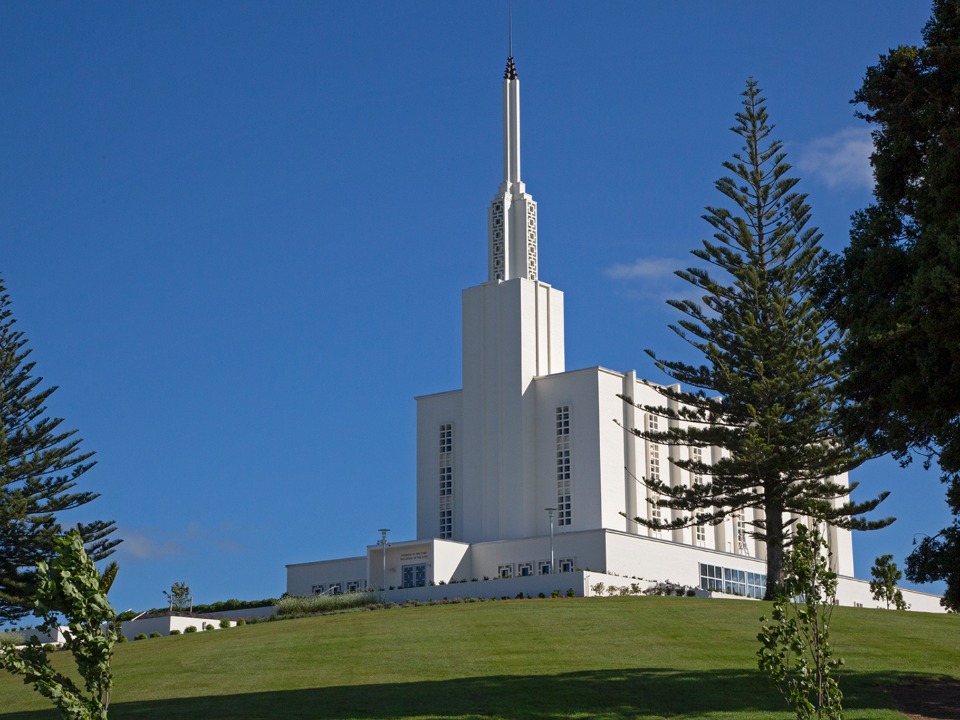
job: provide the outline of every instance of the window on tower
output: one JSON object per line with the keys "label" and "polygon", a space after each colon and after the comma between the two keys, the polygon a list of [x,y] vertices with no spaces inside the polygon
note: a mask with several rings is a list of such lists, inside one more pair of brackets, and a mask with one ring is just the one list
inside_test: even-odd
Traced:
{"label": "window on tower", "polygon": [[559,526],[568,526],[572,524],[572,483],[570,406],[564,405],[556,408],[556,448],[557,470],[557,517]]}

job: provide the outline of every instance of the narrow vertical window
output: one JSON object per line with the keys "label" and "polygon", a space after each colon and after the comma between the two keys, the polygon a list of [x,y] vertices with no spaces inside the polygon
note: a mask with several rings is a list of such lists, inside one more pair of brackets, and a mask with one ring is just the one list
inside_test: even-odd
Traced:
{"label": "narrow vertical window", "polygon": [[557,494],[558,526],[568,526],[572,524],[572,493],[571,484],[572,480],[571,463],[571,440],[570,409],[567,405],[556,407],[556,447],[557,469]]}
{"label": "narrow vertical window", "polygon": [[734,525],[737,545],[736,550],[737,554],[750,555],[747,539],[746,525],[743,510],[734,514]]}
{"label": "narrow vertical window", "polygon": [[[647,477],[649,483],[656,483],[661,482],[662,478],[661,471],[661,461],[660,446],[652,441],[648,441],[648,458]],[[652,522],[663,522],[663,513],[662,508],[655,504],[651,504],[651,511],[650,513]],[[647,416],[647,432],[659,432],[658,417],[651,414]],[[662,529],[654,529],[652,533],[654,537],[662,537]]]}
{"label": "narrow vertical window", "polygon": [[451,424],[444,424],[440,426],[439,437],[439,538],[452,539],[453,531],[452,509],[453,505],[453,430]]}

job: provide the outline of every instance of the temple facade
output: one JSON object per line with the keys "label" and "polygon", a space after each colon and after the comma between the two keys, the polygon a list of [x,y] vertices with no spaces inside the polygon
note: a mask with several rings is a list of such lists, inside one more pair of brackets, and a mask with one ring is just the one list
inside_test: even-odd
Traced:
{"label": "temple facade", "polygon": [[[503,178],[488,210],[488,264],[486,281],[462,292],[462,388],[417,398],[417,539],[372,544],[358,557],[287,565],[287,593],[298,595],[372,588],[403,596],[451,594],[450,584],[471,583],[469,592],[460,584],[457,594],[503,596],[506,584],[491,581],[539,577],[545,585],[587,594],[597,574],[645,587],[668,581],[709,592],[759,598],[765,589],[765,547],[748,533],[757,511],[747,510],[716,525],[656,532],[632,520],[637,517],[668,521],[670,510],[657,507],[642,478],[687,485],[704,480],[672,465],[670,457],[714,461],[721,450],[661,445],[637,437],[627,428],[664,429],[667,421],[621,400],[620,395],[631,397],[640,405],[663,405],[666,401],[633,371],[623,373],[599,367],[567,371],[564,356],[564,293],[538,278],[537,205],[521,178],[520,127],[520,79],[511,56],[503,78]],[[874,605],[862,581],[854,580],[852,541],[848,530],[830,527],[826,529],[834,569],[843,577],[841,603]]]}

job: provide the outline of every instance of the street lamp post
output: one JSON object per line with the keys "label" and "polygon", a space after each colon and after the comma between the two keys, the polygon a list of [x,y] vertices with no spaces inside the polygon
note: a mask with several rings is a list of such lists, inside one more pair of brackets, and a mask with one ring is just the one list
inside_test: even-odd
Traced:
{"label": "street lamp post", "polygon": [[382,528],[378,530],[381,534],[381,538],[376,543],[382,547],[382,586],[385,591],[387,589],[386,576],[386,549],[390,544],[387,540],[387,534],[390,530],[387,528]]}
{"label": "street lamp post", "polygon": [[548,514],[550,527],[550,574],[555,574],[554,549],[554,514],[557,510],[556,506],[544,508]]}

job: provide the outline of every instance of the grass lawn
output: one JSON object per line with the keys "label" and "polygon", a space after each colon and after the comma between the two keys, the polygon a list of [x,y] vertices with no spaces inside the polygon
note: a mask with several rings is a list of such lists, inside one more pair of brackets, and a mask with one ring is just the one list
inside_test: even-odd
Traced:
{"label": "grass lawn", "polygon": [[[349,718],[516,718],[534,720],[581,718],[688,718],[790,720],[793,716],[776,690],[756,668],[758,618],[770,605],[744,601],[630,597],[509,601],[354,612],[128,643],[118,647],[114,663],[116,682],[110,718],[202,719],[221,718],[311,718],[345,720]],[[900,719],[887,692],[891,686],[926,676],[960,679],[960,617],[838,607],[833,621],[833,645],[847,663],[841,683],[850,720]],[[0,718],[39,720],[56,717],[45,700],[14,677],[0,674]]]}

